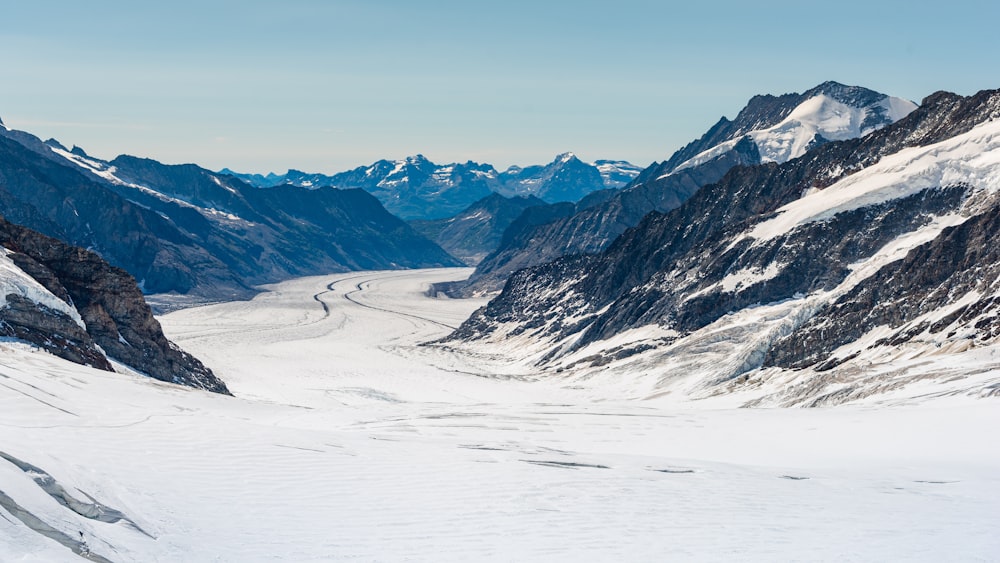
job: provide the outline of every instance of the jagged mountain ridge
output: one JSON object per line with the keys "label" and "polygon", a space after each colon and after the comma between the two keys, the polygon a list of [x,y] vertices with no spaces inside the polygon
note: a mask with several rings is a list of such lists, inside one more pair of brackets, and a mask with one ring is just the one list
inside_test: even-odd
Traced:
{"label": "jagged mountain ridge", "polygon": [[723,118],[704,135],[676,152],[667,161],[651,165],[617,195],[602,205],[583,209],[580,213],[559,218],[550,223],[532,226],[532,232],[513,237],[519,244],[502,246],[482,261],[466,284],[451,287],[452,293],[464,296],[499,291],[509,275],[521,268],[545,263],[561,256],[599,252],[651,211],[666,212],[676,208],[702,186],[719,180],[732,167],[758,164],[767,161],[783,162],[829,140],[856,137],[891,123],[911,111],[915,104],[864,88],[827,82],[799,94],[754,96],[733,121]]}
{"label": "jagged mountain ridge", "polygon": [[216,174],[193,165],[164,165],[152,160],[122,155],[109,163],[89,156],[81,149],[68,150],[56,141],[43,143],[31,134],[1,128],[0,133],[0,210],[13,220],[61,240],[95,250],[113,264],[133,273],[146,293],[175,292],[210,299],[245,298],[255,293],[251,286],[296,276],[360,269],[449,266],[461,264],[385,210],[374,197],[360,190],[307,190],[289,185],[262,191],[229,176]]}
{"label": "jagged mountain ridge", "polygon": [[123,270],[113,267],[94,253],[68,245],[7,221],[0,216],[0,334],[28,342],[66,360],[108,371],[115,371],[111,358],[156,379],[224,394],[229,393],[224,383],[199,361],[167,340],[145,301],[134,279]]}
{"label": "jagged mountain ridge", "polygon": [[513,166],[499,173],[492,165],[471,162],[436,165],[421,154],[401,160],[380,160],[371,165],[332,175],[312,174],[291,170],[282,175],[240,174],[224,168],[220,173],[238,177],[258,187],[271,187],[288,184],[311,188],[330,186],[340,189],[360,188],[376,196],[389,211],[406,220],[434,220],[453,216],[492,193],[497,193],[507,197],[534,196],[548,203],[568,201],[575,203],[593,191],[623,187],[639,174],[640,168],[624,161],[600,160],[588,165],[571,152],[558,155],[550,164],[522,167]]}
{"label": "jagged mountain ridge", "polygon": [[[928,373],[915,358],[913,368],[894,367],[901,347],[912,347],[917,359],[944,350],[974,354],[976,347],[996,344],[997,269],[990,248],[1000,194],[1000,91],[987,91],[968,98],[942,92],[926,98],[920,108],[895,124],[858,139],[827,143],[788,163],[733,168],[720,182],[706,186],[671,213],[652,213],[600,254],[568,257],[512,275],[502,293],[449,337],[452,343],[488,350],[501,344],[534,351],[538,369],[576,373],[649,373],[649,394],[678,393],[692,398],[720,393],[746,394],[749,404],[831,404],[897,388],[917,381],[956,373],[945,364]],[[979,391],[997,392],[992,383]],[[891,372],[890,382],[876,376]]]}

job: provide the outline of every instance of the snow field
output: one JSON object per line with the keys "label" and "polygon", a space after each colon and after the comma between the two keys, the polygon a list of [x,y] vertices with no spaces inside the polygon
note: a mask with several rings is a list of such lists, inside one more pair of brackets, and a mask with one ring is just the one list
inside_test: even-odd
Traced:
{"label": "snow field", "polygon": [[[562,380],[535,382],[467,375],[476,360],[416,344],[443,335],[478,304],[426,298],[421,292],[428,282],[462,277],[468,270],[361,273],[297,280],[276,286],[254,300],[179,311],[161,318],[168,335],[217,370],[237,396],[231,399],[134,376],[105,373],[73,365],[15,343],[6,343],[0,358],[0,451],[43,469],[81,499],[86,494],[130,517],[152,538],[124,525],[83,519],[48,496],[22,470],[0,459],[0,489],[37,517],[72,536],[82,531],[91,551],[115,561],[330,561],[449,561],[874,560],[977,560],[1000,553],[993,524],[1000,505],[1000,448],[990,447],[981,431],[1000,422],[994,403],[956,398],[904,408],[718,410],[667,408],[648,402],[594,400],[593,391],[567,388]],[[72,561],[80,558],[0,509],[0,551],[7,561]]]}

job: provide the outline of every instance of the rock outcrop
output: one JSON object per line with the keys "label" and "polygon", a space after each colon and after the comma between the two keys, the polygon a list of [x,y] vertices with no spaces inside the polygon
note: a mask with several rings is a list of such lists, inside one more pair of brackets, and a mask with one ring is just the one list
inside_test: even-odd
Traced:
{"label": "rock outcrop", "polygon": [[123,270],[112,266],[95,253],[66,244],[0,218],[0,244],[13,264],[79,315],[80,322],[65,312],[16,294],[6,295],[6,306],[0,309],[0,329],[5,335],[25,340],[67,360],[113,372],[109,357],[156,379],[228,395],[226,385],[197,359],[181,350],[164,336],[133,277]]}

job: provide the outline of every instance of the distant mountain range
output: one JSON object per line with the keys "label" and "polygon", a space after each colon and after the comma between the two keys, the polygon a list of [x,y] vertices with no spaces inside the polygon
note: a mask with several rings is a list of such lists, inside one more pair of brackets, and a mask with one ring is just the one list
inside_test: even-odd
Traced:
{"label": "distant mountain range", "polygon": [[29,134],[0,126],[0,212],[10,220],[71,244],[94,250],[111,263],[133,274],[145,293],[173,292],[210,300],[241,298],[255,294],[253,286],[297,276],[353,270],[452,266],[462,264],[384,209],[374,197],[360,189],[304,189],[290,185],[261,190],[228,175],[221,175],[193,165],[167,165],[148,159],[122,155],[109,162],[93,158],[77,147],[69,150],[55,140],[44,142]]}
{"label": "distant mountain range", "polygon": [[463,284],[453,284],[448,288],[452,294],[461,296],[494,292],[501,289],[508,276],[518,269],[547,262],[562,256],[600,252],[629,228],[636,226],[650,211],[667,212],[679,206],[703,186],[719,181],[731,168],[770,162],[785,162],[827,142],[858,137],[890,124],[906,115],[916,107],[914,103],[859,87],[827,82],[800,94],[754,96],[734,120],[722,118],[701,137],[679,150],[664,162],[651,165],[625,188],[600,205],[583,205],[576,209],[565,208],[546,223],[523,222],[518,225],[526,231],[504,235],[504,243],[481,261],[471,279]]}
{"label": "distant mountain range", "polygon": [[967,392],[976,396],[1000,395],[1000,388],[977,374],[996,373],[995,347],[1000,335],[1000,90],[985,91],[969,98],[939,91],[917,107],[861,89],[825,84],[800,96],[756,97],[735,122],[722,121],[701,139],[643,175],[628,191],[651,182],[666,186],[670,179],[740,150],[748,161],[756,154],[762,164],[736,166],[698,189],[672,210],[651,212],[598,253],[565,256],[512,274],[500,294],[459,328],[446,343],[483,353],[516,349],[536,373],[562,373],[581,378],[618,377],[644,382],[645,397],[676,396],[679,401],[726,394],[745,406],[815,406],[837,404],[918,385],[922,393],[934,393],[932,382],[967,378]]}
{"label": "distant mountain range", "polygon": [[225,168],[219,174],[235,176],[257,187],[272,187],[290,185],[309,188],[330,187],[341,189],[359,188],[371,193],[392,213],[406,220],[431,220],[451,217],[493,193],[511,197],[536,197],[547,203],[575,202],[595,191],[623,187],[638,175],[642,168],[623,161],[599,160],[589,165],[570,153],[559,154],[550,164],[524,167],[511,167],[500,173],[491,165],[472,162],[438,165],[419,155],[396,161],[384,160],[335,175],[311,174],[295,170],[279,175],[241,174]]}

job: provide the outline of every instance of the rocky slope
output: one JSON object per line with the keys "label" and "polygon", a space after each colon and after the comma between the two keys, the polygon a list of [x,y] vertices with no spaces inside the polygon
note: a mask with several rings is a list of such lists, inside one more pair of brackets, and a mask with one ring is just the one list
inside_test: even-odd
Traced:
{"label": "rocky slope", "polygon": [[548,205],[542,200],[533,196],[521,196],[507,197],[494,193],[471,205],[460,213],[450,218],[430,221],[411,221],[410,225],[418,232],[439,245],[448,252],[468,265],[474,266],[499,245],[504,232],[527,208]]}
{"label": "rocky slope", "polygon": [[638,175],[641,169],[625,161],[598,160],[592,164],[583,162],[572,153],[559,154],[550,164],[524,167],[513,166],[499,173],[492,165],[471,162],[438,165],[421,155],[395,161],[381,160],[370,165],[334,175],[310,174],[292,170],[283,175],[270,174],[266,175],[241,174],[225,169],[220,173],[230,174],[259,187],[271,187],[288,184],[310,188],[330,186],[342,189],[359,188],[373,194],[391,212],[407,220],[433,220],[451,217],[488,195],[496,193],[509,197],[536,197],[548,203],[575,202],[596,190],[621,188]]}
{"label": "rocky slope", "polygon": [[[512,275],[502,293],[455,332],[449,340],[475,350],[508,346],[533,351],[537,369],[578,373],[647,373],[650,394],[669,392],[698,397],[716,393],[747,393],[753,404],[828,404],[885,391],[929,378],[956,375],[948,365],[927,373],[928,358],[946,351],[964,355],[957,362],[991,365],[989,356],[976,355],[976,349],[996,344],[995,306],[998,284],[992,227],[1000,201],[1000,91],[987,91],[968,98],[946,93],[933,94],[903,120],[858,139],[826,143],[791,161],[731,169],[719,182],[705,186],[674,211],[650,214],[600,254],[568,257]],[[900,367],[900,349],[911,349],[912,369]],[[898,368],[891,377],[871,366]]]}
{"label": "rocky slope", "polygon": [[209,299],[244,298],[253,294],[252,286],[296,276],[362,269],[450,266],[461,264],[387,211],[372,196],[360,190],[308,190],[292,186],[261,190],[228,176],[221,176],[193,165],[164,165],[153,160],[122,156],[108,162],[91,157],[76,147],[71,151],[54,141],[43,143],[32,135],[0,127],[0,211],[15,221],[59,239],[94,250],[112,264],[133,273],[146,293],[174,292]]}
{"label": "rocky slope", "polygon": [[912,103],[863,88],[827,82],[800,94],[766,95],[753,97],[733,121],[723,118],[704,135],[676,152],[666,162],[653,164],[616,196],[603,204],[534,228],[534,232],[519,237],[520,244],[503,246],[481,263],[466,285],[455,287],[454,292],[460,295],[480,294],[500,290],[509,275],[521,268],[545,263],[561,256],[599,252],[651,211],[666,212],[677,207],[702,186],[720,180],[727,171],[735,166],[758,164],[762,162],[783,162],[802,155],[806,150],[829,141],[857,137],[889,124],[905,115],[916,106]]}
{"label": "rocky slope", "polygon": [[220,393],[229,394],[225,384],[195,358],[179,349],[164,336],[135,281],[127,272],[111,266],[93,252],[68,245],[7,221],[0,216],[0,303],[0,334],[26,341],[69,361],[113,372],[112,359],[156,379]]}

